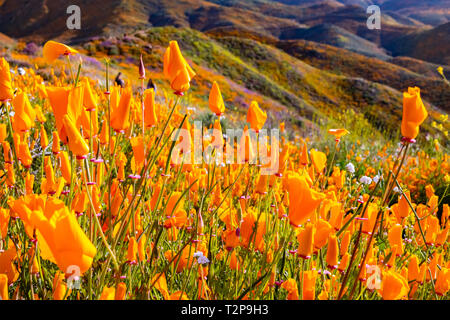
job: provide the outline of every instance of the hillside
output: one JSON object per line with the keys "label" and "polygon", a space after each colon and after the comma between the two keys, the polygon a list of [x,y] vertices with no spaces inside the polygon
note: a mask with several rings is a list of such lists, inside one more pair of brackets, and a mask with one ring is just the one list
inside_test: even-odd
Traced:
{"label": "hillside", "polygon": [[[168,42],[172,39],[177,40],[197,73],[190,96],[191,102],[200,107],[208,104],[203,98],[208,95],[213,80],[218,82],[229,109],[242,113],[246,111],[250,99],[254,99],[271,108],[272,121],[285,121],[299,126],[318,116],[325,117],[339,113],[344,105],[364,114],[380,129],[390,131],[390,125],[401,118],[402,93],[408,86],[418,82],[425,87],[433,85],[435,90],[441,90],[440,94],[430,94],[430,100],[436,103],[442,109],[448,109],[448,94],[441,79],[423,77],[404,68],[354,54],[346,50],[335,48],[336,52],[330,51],[329,61],[330,65],[321,64],[319,60],[296,56],[299,51],[290,51],[286,45],[292,42],[281,41],[275,45],[265,44],[249,39],[229,36],[213,37],[191,29],[167,27],[160,27],[137,33],[135,37],[112,39],[99,38],[84,44],[85,53],[99,58],[109,53],[120,66],[134,63],[134,67],[128,71],[129,78],[136,77],[138,57],[144,47],[144,60],[158,86],[164,87],[161,57]],[[367,70],[361,67],[373,62],[380,62],[379,75],[374,71],[372,75],[364,74]],[[339,70],[328,68],[331,64],[344,66],[353,60],[359,61],[351,67],[343,67]],[[323,53],[323,45],[311,42],[313,50],[318,54]],[[427,102],[432,117],[438,116],[433,105]],[[145,46],[151,42],[151,49]],[[444,105],[439,105],[440,101],[444,101]],[[385,113],[385,108],[389,108],[389,112]],[[390,75],[391,70],[397,71]],[[425,88],[426,100],[428,93]]]}
{"label": "hillside", "polygon": [[421,32],[417,32],[405,36],[388,44],[388,49],[395,55],[406,55],[423,60],[436,63],[450,65],[450,22],[433,29]]}
{"label": "hillside", "polygon": [[[197,73],[188,101],[202,110],[207,104],[206,97],[214,80],[219,83],[229,109],[235,111],[237,120],[245,112],[251,100],[256,100],[271,109],[269,121],[285,121],[296,126],[307,126],[316,118],[333,118],[344,106],[365,115],[378,130],[394,135],[398,127],[393,125],[401,118],[402,93],[410,86],[419,86],[432,117],[437,121],[439,114],[450,110],[449,89],[435,70],[441,63],[448,75],[449,54],[447,50],[448,24],[433,28],[407,14],[401,14],[399,10],[383,11],[383,26],[381,30],[369,30],[366,25],[367,15],[363,7],[372,1],[318,1],[218,0],[212,1],[180,0],[175,2],[164,0],[106,0],[101,3],[83,0],[77,2],[83,9],[83,28],[73,31],[65,29],[65,9],[72,1],[59,0],[47,1],[5,0],[0,5],[0,30],[8,41],[2,41],[1,45],[15,46],[14,50],[8,49],[2,55],[9,55],[13,64],[34,65],[40,53],[39,48],[46,40],[54,39],[76,46],[83,54],[84,61],[100,67],[102,58],[108,55],[112,58],[114,72],[121,71],[136,87],[137,64],[141,51],[153,78],[159,87],[168,89],[163,77],[161,57],[170,40],[178,40],[186,57],[192,62]],[[45,77],[50,71],[47,66],[41,65],[40,73]],[[92,68],[92,76],[101,81],[103,76]],[[431,121],[423,125],[426,130],[433,131]],[[445,11],[444,2],[437,1],[437,7]],[[379,4],[393,6],[389,1],[374,1]],[[12,38],[18,39],[17,45]],[[413,2],[409,2],[412,11]]]}

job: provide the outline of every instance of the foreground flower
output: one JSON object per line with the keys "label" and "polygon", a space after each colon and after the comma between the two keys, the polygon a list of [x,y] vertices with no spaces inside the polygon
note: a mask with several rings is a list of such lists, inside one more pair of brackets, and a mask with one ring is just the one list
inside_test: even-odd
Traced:
{"label": "foreground flower", "polygon": [[383,273],[382,288],[378,291],[381,295],[384,300],[398,300],[404,298],[408,294],[409,288],[408,281],[400,274],[393,271],[388,271]]}
{"label": "foreground flower", "polygon": [[64,44],[53,41],[48,41],[44,46],[43,50],[43,54],[44,58],[48,63],[52,63],[62,55],[78,54],[78,51]]}
{"label": "foreground flower", "polygon": [[420,94],[420,90],[417,86],[413,88],[409,87],[407,92],[403,93],[403,116],[402,121],[401,130],[403,137],[410,139],[415,139],[419,132],[419,127],[425,120],[428,116],[427,111],[422,101]]}
{"label": "foreground flower", "polygon": [[40,239],[42,253],[42,257],[51,261],[57,264],[61,271],[65,272],[71,266],[79,266],[81,274],[85,272],[89,269],[96,254],[96,249],[87,237],[76,220],[75,214],[71,213],[61,200],[51,198],[41,201],[39,206],[32,210],[26,203],[27,198],[23,200],[20,199],[15,201],[14,205],[18,205],[17,210],[20,210],[29,216],[30,222],[38,230],[39,234],[38,239]]}

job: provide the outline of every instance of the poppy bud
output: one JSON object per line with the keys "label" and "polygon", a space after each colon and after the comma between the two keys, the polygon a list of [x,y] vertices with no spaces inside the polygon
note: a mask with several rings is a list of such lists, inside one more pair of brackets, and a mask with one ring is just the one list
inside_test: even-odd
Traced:
{"label": "poppy bud", "polygon": [[140,78],[138,79],[145,79],[146,71],[145,73],[145,68],[143,60],[143,58],[142,53],[140,56],[139,71]]}

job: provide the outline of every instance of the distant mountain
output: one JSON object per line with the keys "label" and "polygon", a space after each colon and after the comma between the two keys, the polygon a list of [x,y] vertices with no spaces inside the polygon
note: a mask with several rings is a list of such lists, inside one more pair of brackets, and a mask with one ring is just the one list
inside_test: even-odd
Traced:
{"label": "distant mountain", "polygon": [[432,29],[420,32],[416,32],[394,40],[387,45],[387,47],[395,56],[404,55],[410,56],[415,58],[440,64],[450,65],[450,22]]}
{"label": "distant mountain", "polygon": [[450,0],[386,0],[380,5],[382,10],[386,10],[393,11],[399,14],[413,18],[427,24],[435,26],[446,23],[450,21]]}
{"label": "distant mountain", "polygon": [[317,42],[331,45],[336,47],[345,49],[371,57],[376,57],[385,60],[389,58],[383,49],[381,49],[375,44],[356,35],[349,32],[344,29],[334,25],[328,24],[322,24],[306,29],[298,29],[296,33],[289,33],[288,39],[303,39]]}

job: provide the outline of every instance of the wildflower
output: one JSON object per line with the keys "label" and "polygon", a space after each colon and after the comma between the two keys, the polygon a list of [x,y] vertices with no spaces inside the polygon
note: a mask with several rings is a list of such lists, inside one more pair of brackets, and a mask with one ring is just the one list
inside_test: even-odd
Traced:
{"label": "wildflower", "polygon": [[10,100],[14,98],[14,91],[12,90],[11,81],[11,77],[9,64],[3,57],[1,58],[0,59],[0,101]]}
{"label": "wildflower", "polygon": [[335,136],[337,143],[341,138],[342,137],[346,135],[350,132],[343,128],[339,128],[341,129],[329,129],[328,132],[330,134],[334,136]]}
{"label": "wildflower", "polygon": [[299,296],[297,284],[295,280],[295,279],[290,278],[282,283],[281,286],[284,289],[288,291],[287,299],[290,300],[299,300]]}
{"label": "wildflower", "polygon": [[372,183],[372,179],[371,178],[366,176],[362,176],[360,179],[360,183],[363,184],[370,185]]}
{"label": "wildflower", "polygon": [[23,91],[19,91],[16,95],[12,101],[14,108],[15,112],[14,117],[14,126],[16,131],[20,131],[24,132],[30,130],[34,124],[34,119],[35,121],[36,114],[34,110],[31,105],[27,96]]}
{"label": "wildflower", "polygon": [[79,52],[66,45],[53,41],[49,41],[45,43],[43,50],[43,54],[44,58],[48,63],[52,63],[58,58],[62,55],[78,54],[77,53]]}
{"label": "wildflower", "polygon": [[355,173],[355,168],[353,164],[352,163],[348,163],[346,166],[346,170],[352,174]]}
{"label": "wildflower", "polygon": [[251,129],[256,130],[254,131],[259,132],[262,128],[267,118],[267,114],[259,108],[259,106],[257,102],[256,101],[252,101],[248,110],[247,115],[247,120],[250,124]]}
{"label": "wildflower", "polygon": [[122,282],[121,282],[119,283],[118,283],[116,288],[115,291],[115,295],[114,300],[124,300],[126,295],[127,289],[126,284]]}
{"label": "wildflower", "polygon": [[409,288],[408,281],[402,276],[398,273],[393,271],[386,271],[388,272],[383,272],[382,283],[381,289],[377,290],[384,300],[398,300],[404,298],[408,294]]}
{"label": "wildflower", "polygon": [[224,113],[225,109],[225,107],[223,99],[218,84],[214,80],[213,84],[209,97],[209,106],[210,110],[218,116],[218,117]]}
{"label": "wildflower", "polygon": [[314,232],[315,232],[313,225],[311,223],[307,223],[307,224],[304,229],[302,229],[298,232],[297,237],[297,238],[299,242],[299,247],[297,251],[297,254],[304,259],[308,259],[311,258],[313,247]]}
{"label": "wildflower", "polygon": [[81,81],[82,85],[84,89],[83,92],[84,92],[83,99],[83,104],[84,108],[88,111],[92,111],[96,110],[98,102],[98,98],[94,91],[92,89],[90,85],[89,81],[87,77],[84,77]]}
{"label": "wildflower", "polygon": [[0,274],[0,300],[9,300],[8,289],[8,278],[6,274]]}
{"label": "wildflower", "polygon": [[177,95],[181,95],[190,88],[190,82],[196,74],[188,64],[182,55],[178,45],[177,41],[170,41],[169,47],[167,49],[164,55],[164,74],[166,78],[170,81],[171,87]]}
{"label": "wildflower", "polygon": [[305,177],[296,173],[291,175],[287,179],[287,186],[289,194],[289,217],[291,225],[297,226],[303,223],[310,217],[321,202],[325,198],[325,194],[316,191],[310,188],[307,181]]}
{"label": "wildflower", "polygon": [[326,260],[328,267],[332,269],[336,269],[338,266],[338,255],[339,249],[337,240],[336,236],[333,234],[329,236],[328,241],[328,246],[327,251]]}
{"label": "wildflower", "polygon": [[67,288],[66,284],[63,281],[63,273],[62,275],[59,271],[55,274],[53,282],[53,299],[56,300],[62,300],[67,296],[70,294],[71,290]]}
{"label": "wildflower", "polygon": [[136,237],[131,237],[128,243],[127,260],[127,262],[131,264],[135,264],[137,262],[138,246],[137,242],[135,238]]}
{"label": "wildflower", "polygon": [[194,259],[195,258],[197,258],[197,262],[200,264],[208,264],[210,262],[208,258],[204,256],[204,255],[202,251],[198,251],[193,254]]}
{"label": "wildflower", "polygon": [[420,90],[418,87],[410,88],[403,95],[403,115],[401,129],[402,135],[406,138],[411,139],[415,139],[417,136],[419,131],[419,127],[424,121],[428,116],[427,111],[422,101],[420,94]]}
{"label": "wildflower", "polygon": [[68,115],[64,115],[63,122],[65,128],[68,139],[69,149],[76,155],[78,159],[84,159],[89,152],[89,148],[86,142],[75,125],[69,117]]}
{"label": "wildflower", "polygon": [[322,173],[322,172],[326,166],[327,160],[326,154],[320,151],[316,151],[315,149],[311,149],[310,153],[311,159],[312,162],[317,172]]}
{"label": "wildflower", "polygon": [[144,122],[146,127],[152,127],[156,125],[157,124],[157,120],[158,118],[156,113],[155,98],[155,93],[154,89],[148,89],[144,91]]}
{"label": "wildflower", "polygon": [[[59,266],[60,270],[65,271],[70,265],[78,265],[81,273],[86,272],[90,267],[97,250],[87,237],[79,225],[74,215],[70,213],[68,209],[60,199],[48,198],[43,206],[40,210],[34,210],[30,220],[33,225],[35,225],[46,244],[47,249],[45,256]],[[45,247],[41,247],[42,251]],[[19,199],[18,201],[25,201]]]}
{"label": "wildflower", "polygon": [[123,132],[129,128],[130,124],[129,117],[130,119],[130,114],[132,98],[132,92],[131,87],[126,87],[123,92],[119,102],[118,107],[113,110],[111,116],[111,127],[117,132]]}
{"label": "wildflower", "polygon": [[303,272],[302,295],[302,299],[305,300],[314,300],[315,298],[315,293],[316,281],[318,273],[318,272],[314,270],[311,270]]}
{"label": "wildflower", "polygon": [[446,268],[442,268],[441,270],[438,270],[438,273],[435,286],[436,293],[440,296],[442,296],[446,294],[450,289],[450,269]]}

